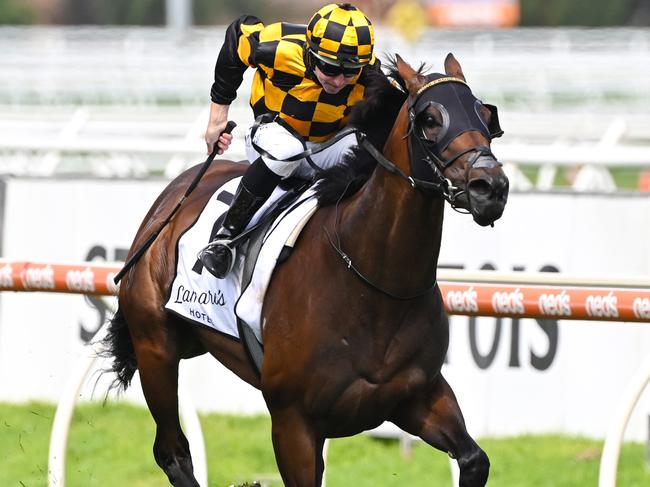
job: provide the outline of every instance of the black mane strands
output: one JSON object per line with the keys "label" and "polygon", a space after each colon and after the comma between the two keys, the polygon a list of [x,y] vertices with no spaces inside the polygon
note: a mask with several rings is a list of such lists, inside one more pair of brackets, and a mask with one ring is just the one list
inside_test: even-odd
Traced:
{"label": "black mane strands", "polygon": [[[401,84],[402,80],[398,77],[394,59],[389,59],[387,65],[388,76],[378,70],[374,71],[370,70],[367,74],[368,80],[364,99],[353,106],[348,124],[357,128],[365,134],[370,142],[378,149],[382,150],[401,107],[407,98],[407,94],[393,85],[388,77],[394,78],[397,83]],[[317,195],[320,207],[330,205],[353,194],[360,189],[370,176],[376,165],[375,159],[363,149],[355,146],[349,153],[345,155],[341,163],[325,171],[321,176],[321,180],[317,189]]]}

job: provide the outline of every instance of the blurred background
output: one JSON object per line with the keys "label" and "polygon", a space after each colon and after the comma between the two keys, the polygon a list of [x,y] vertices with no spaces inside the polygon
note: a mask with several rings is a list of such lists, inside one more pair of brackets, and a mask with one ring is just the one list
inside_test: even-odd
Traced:
{"label": "blurred background", "polygon": [[[41,175],[89,173],[108,176],[176,175],[188,160],[196,163],[202,155],[202,138],[214,65],[227,24],[242,13],[253,13],[268,23],[282,20],[305,23],[322,2],[199,0],[0,0],[0,173]],[[502,141],[501,156],[510,164],[514,188],[640,189],[647,190],[649,176],[638,159],[647,156],[650,104],[650,4],[644,0],[594,1],[481,0],[365,0],[358,3],[377,26],[377,53],[399,53],[414,64],[424,62],[438,71],[447,52],[453,51],[462,63],[477,94],[487,102],[498,105],[508,137]],[[252,117],[247,106],[249,83],[245,80],[230,115],[246,126]],[[231,153],[235,158],[243,156],[243,147],[236,142]],[[538,145],[550,143],[556,147],[543,149]],[[583,161],[599,165],[582,168]],[[605,160],[616,152],[618,160]]]}
{"label": "blurred background", "polygon": [[[479,229],[464,217],[447,210],[440,266],[468,270],[536,271],[646,278],[650,275],[650,3],[646,0],[366,0],[355,2],[375,24],[378,55],[398,53],[415,67],[422,62],[438,72],[448,51],[456,55],[476,96],[498,106],[504,137],[493,142],[493,151],[503,163],[512,185],[508,208],[494,229]],[[0,0],[0,257],[44,262],[123,261],[141,219],[164,186],[184,169],[206,159],[204,143],[214,66],[229,21],[248,12],[268,23],[286,21],[304,23],[325,1],[305,0]],[[650,335],[646,325],[583,321],[454,317],[451,321],[451,342],[445,372],[459,399],[471,433],[481,438],[494,466],[490,486],[596,486],[602,443],[628,382],[648,356]],[[54,408],[69,378],[75,375],[88,344],[110,314],[110,306],[96,297],[0,292],[0,485],[45,485],[47,470],[46,450]],[[70,485],[160,485],[166,481],[150,456],[153,423],[144,409],[111,409],[111,405],[85,406],[74,417],[69,463]],[[449,470],[445,457],[424,448],[399,447],[365,438],[332,449],[331,486],[449,485]],[[249,424],[252,443],[237,434],[247,421],[226,416],[202,416],[209,452],[210,486],[263,478],[263,485],[282,485],[274,465],[266,417]],[[183,364],[181,378],[201,413],[263,414],[263,397],[205,355]],[[644,393],[628,426],[619,477],[624,486],[650,485],[649,395]],[[228,158],[244,159],[243,133],[253,118],[248,102],[251,73],[249,69],[229,114],[238,124]],[[91,380],[76,398],[97,399],[104,391]],[[126,400],[143,402],[137,380]],[[650,319],[650,302],[641,302],[638,313]],[[0,287],[7,287],[6,275],[0,267]],[[126,428],[132,441],[125,441],[120,428]]]}
{"label": "blurred background", "polygon": [[[230,22],[233,17],[245,12],[258,12],[261,18],[271,18],[280,12],[286,21],[302,22],[321,6],[322,2],[311,0],[300,2],[281,0],[272,1],[250,0],[242,1],[226,0],[217,2],[210,0],[115,0],[110,2],[98,0],[2,0],[2,24],[117,25],[163,25],[170,16],[176,5],[183,5],[191,16],[186,20],[195,25],[211,25]],[[430,25],[502,27],[531,26],[588,26],[592,27],[615,26],[647,26],[650,18],[650,6],[642,0],[621,0],[614,2],[602,0],[551,0],[547,1],[533,0],[430,0],[423,2],[412,2],[421,8]],[[390,0],[365,0],[355,3],[377,23],[381,23],[398,2]],[[475,12],[469,19],[465,18],[467,8]]]}

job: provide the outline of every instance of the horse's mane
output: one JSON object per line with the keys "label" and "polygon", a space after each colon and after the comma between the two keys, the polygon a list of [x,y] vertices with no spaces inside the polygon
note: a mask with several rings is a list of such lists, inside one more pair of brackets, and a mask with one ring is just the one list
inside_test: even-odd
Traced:
{"label": "horse's mane", "polygon": [[[375,147],[381,151],[385,144],[400,109],[407,97],[403,81],[398,73],[395,58],[389,57],[385,66],[386,74],[380,70],[369,70],[364,99],[353,106],[350,116],[349,125],[355,126],[367,135],[368,139]],[[316,192],[320,207],[332,204],[355,193],[369,178],[376,165],[376,160],[365,150],[356,146],[352,151],[345,156],[341,163],[327,170],[320,176],[321,180]],[[396,81],[403,89],[398,89],[391,82],[389,77]]]}

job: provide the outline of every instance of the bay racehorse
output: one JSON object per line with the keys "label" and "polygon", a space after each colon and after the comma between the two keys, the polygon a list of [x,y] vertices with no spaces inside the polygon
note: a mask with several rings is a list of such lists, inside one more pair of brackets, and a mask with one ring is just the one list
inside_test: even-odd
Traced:
{"label": "bay racehorse", "polygon": [[[180,427],[177,400],[178,361],[208,352],[242,379],[262,391],[272,419],[272,441],[279,471],[286,486],[309,487],[321,485],[324,464],[321,451],[326,438],[349,436],[375,427],[387,420],[458,460],[461,487],[482,486],[488,481],[489,459],[467,432],[455,394],[440,372],[449,343],[448,321],[436,277],[446,199],[457,210],[465,209],[480,226],[492,224],[503,212],[508,192],[508,181],[490,149],[491,137],[500,135],[496,109],[475,99],[467,85],[460,65],[450,53],[445,60],[445,74],[421,74],[397,56],[391,70],[393,80],[380,76],[368,87],[366,99],[355,106],[349,121],[365,134],[358,150],[320,182],[319,208],[303,230],[290,257],[275,270],[262,308],[264,357],[261,373],[253,367],[240,341],[188,323],[163,310],[174,273],[176,240],[196,219],[215,189],[230,179],[244,174],[244,164],[224,161],[214,164],[145,254],[121,281],[119,308],[110,325],[107,343],[118,385],[127,387],[136,369],[140,372],[143,391],[157,427],[153,450],[155,459],[174,486],[196,486],[188,443]],[[170,211],[199,169],[198,165],[173,180],[154,203],[136,235],[131,251],[137,250]]]}

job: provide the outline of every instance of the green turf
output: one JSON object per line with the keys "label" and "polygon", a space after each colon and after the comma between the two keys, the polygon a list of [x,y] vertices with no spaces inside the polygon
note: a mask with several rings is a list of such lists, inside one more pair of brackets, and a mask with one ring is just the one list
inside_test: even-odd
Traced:
{"label": "green turf", "polygon": [[[165,477],[155,464],[151,451],[154,432],[153,423],[146,408],[112,404],[105,406],[87,404],[77,408],[70,433],[67,457],[66,486],[118,486],[139,487],[168,485]],[[506,439],[484,439],[479,441],[490,457],[492,464],[489,487],[570,487],[596,486],[602,443],[586,439],[546,435],[542,436],[524,436]],[[361,434],[353,438],[333,440],[330,448],[327,477],[328,487],[405,486],[451,486],[447,456],[420,443],[416,443],[409,458],[402,457],[397,441],[374,439]],[[275,464],[270,438],[270,421],[266,416],[238,417],[223,415],[208,415],[201,418],[207,448],[210,486],[225,486],[260,480],[264,486],[282,486]],[[47,453],[54,406],[37,403],[23,405],[0,404],[0,487],[35,487],[47,485]],[[645,447],[640,444],[625,444],[619,466],[619,486],[631,487],[650,485],[650,473],[645,463]]]}
{"label": "green turf", "polygon": [[[639,186],[639,180],[642,171],[648,171],[635,167],[620,166],[610,168],[610,173],[618,190],[637,190]],[[561,188],[566,189],[571,187],[571,182],[575,176],[576,171],[576,167],[558,167],[553,183],[555,188]],[[532,184],[536,184],[540,169],[540,166],[528,165],[521,165],[519,168]]]}

